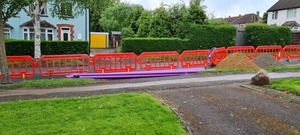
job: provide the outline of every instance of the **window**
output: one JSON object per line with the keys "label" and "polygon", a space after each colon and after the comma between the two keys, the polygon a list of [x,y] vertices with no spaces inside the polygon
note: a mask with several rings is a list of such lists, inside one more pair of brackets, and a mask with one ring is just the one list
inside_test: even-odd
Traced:
{"label": "window", "polygon": [[47,40],[52,41],[53,39],[53,34],[54,36],[53,32],[53,29],[51,28],[41,28],[41,40]]}
{"label": "window", "polygon": [[278,18],[278,11],[273,11],[272,14],[272,19],[275,20]]}
{"label": "window", "polygon": [[26,40],[34,40],[34,28],[24,28],[23,31],[23,39]]}
{"label": "window", "polygon": [[297,13],[297,9],[288,9],[287,12],[287,18],[295,18]]}
{"label": "window", "polygon": [[[44,7],[41,11],[41,16],[47,16],[48,15],[47,12],[47,2]],[[35,6],[35,4],[33,4],[30,6],[29,7],[30,12],[34,12]]]}
{"label": "window", "polygon": [[[48,40],[52,41],[53,39],[53,34],[54,36],[53,31],[54,31],[53,28],[41,28],[40,34],[41,38],[41,40]],[[23,34],[24,38],[22,39],[27,40],[34,40],[35,32],[34,33],[34,28],[24,28],[24,30]]]}
{"label": "window", "polygon": [[7,38],[11,38],[11,36],[10,29],[8,28],[4,28],[4,38],[9,39]]}
{"label": "window", "polygon": [[71,17],[73,16],[72,9],[72,3],[68,2],[64,2],[62,3],[61,4],[61,14],[62,16]]}

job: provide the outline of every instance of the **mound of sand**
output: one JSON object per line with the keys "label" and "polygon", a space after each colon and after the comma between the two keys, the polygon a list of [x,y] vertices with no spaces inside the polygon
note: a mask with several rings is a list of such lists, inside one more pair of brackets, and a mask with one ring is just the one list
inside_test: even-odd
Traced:
{"label": "mound of sand", "polygon": [[242,53],[236,52],[238,53],[235,53],[231,54],[219,63],[217,64],[216,68],[219,69],[244,69],[255,70],[259,70],[260,68],[259,66],[254,63],[254,62],[250,60]]}
{"label": "mound of sand", "polygon": [[263,68],[268,68],[272,67],[283,66],[284,64],[276,59],[270,54],[263,54],[259,55],[260,56],[254,58],[253,61],[256,64],[260,67]]}

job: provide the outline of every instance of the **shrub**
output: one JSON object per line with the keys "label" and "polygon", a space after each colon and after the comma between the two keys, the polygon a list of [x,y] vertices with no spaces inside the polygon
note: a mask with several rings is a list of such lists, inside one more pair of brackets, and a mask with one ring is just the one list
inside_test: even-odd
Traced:
{"label": "shrub", "polygon": [[41,51],[42,55],[52,55],[69,54],[88,54],[89,56],[89,45],[87,41],[70,41],[43,41],[41,44]]}
{"label": "shrub", "polygon": [[188,48],[189,44],[189,40],[184,40],[177,38],[126,38],[122,39],[122,52],[133,52],[137,54],[141,54],[143,52],[147,52],[166,51],[176,51],[180,53]]}
{"label": "shrub", "polygon": [[8,56],[16,56],[25,55],[29,55],[33,57],[34,57],[34,41],[26,40],[14,40],[8,39],[10,40],[5,40],[6,54]]}
{"label": "shrub", "polygon": [[[89,45],[87,41],[73,41],[69,42],[63,41],[42,41],[41,44],[41,54],[44,55],[48,55],[67,54],[89,54]],[[5,40],[5,43],[7,56],[12,56],[29,55],[32,57],[34,57],[34,41],[30,40]]]}
{"label": "shrub", "polygon": [[128,27],[129,28],[123,28],[121,32],[121,37],[124,38],[134,38],[135,36],[135,34],[132,28]]}
{"label": "shrub", "polygon": [[188,32],[186,38],[189,39],[191,44],[188,49],[192,50],[203,49],[209,49],[215,47],[227,47],[235,44],[236,28],[232,26],[228,25],[218,25],[214,26],[210,25],[201,25],[189,24],[187,30],[188,28]]}
{"label": "shrub", "polygon": [[265,24],[257,23],[253,23],[255,24],[250,24],[246,26],[246,41],[248,45],[252,45],[256,47],[260,45],[282,45],[284,46],[288,44],[291,44],[292,39],[291,38],[291,34],[292,34],[291,30],[287,27],[277,26],[269,26]]}

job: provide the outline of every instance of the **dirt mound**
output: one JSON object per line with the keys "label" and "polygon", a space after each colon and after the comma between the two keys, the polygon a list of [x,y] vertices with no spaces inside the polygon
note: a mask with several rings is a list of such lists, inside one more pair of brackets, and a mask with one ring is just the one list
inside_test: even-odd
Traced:
{"label": "dirt mound", "polygon": [[267,68],[279,66],[283,66],[284,64],[276,59],[270,54],[263,54],[259,55],[260,56],[254,58],[253,61],[255,63],[260,67],[263,68]]}
{"label": "dirt mound", "polygon": [[219,69],[243,69],[256,70],[260,69],[260,67],[250,60],[242,53],[235,53],[231,54],[218,64],[217,64],[216,68]]}

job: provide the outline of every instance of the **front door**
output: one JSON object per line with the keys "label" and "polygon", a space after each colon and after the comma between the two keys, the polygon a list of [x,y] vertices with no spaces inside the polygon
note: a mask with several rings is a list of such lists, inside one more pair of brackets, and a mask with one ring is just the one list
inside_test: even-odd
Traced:
{"label": "front door", "polygon": [[71,40],[70,37],[71,31],[70,33],[70,28],[63,27],[62,29],[61,27],[61,40],[64,41],[70,41]]}

